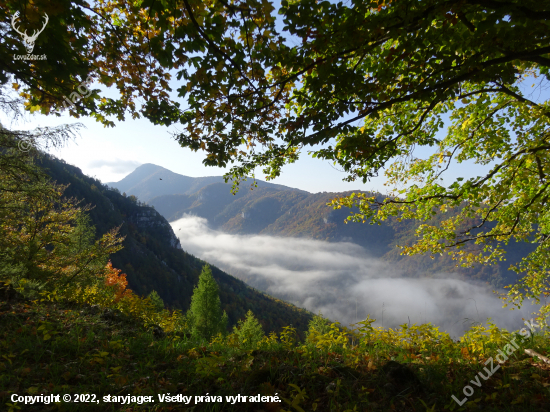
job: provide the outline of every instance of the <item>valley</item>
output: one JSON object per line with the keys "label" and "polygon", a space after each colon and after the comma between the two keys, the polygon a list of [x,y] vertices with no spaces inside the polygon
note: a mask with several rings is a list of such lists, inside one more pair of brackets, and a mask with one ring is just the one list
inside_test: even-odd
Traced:
{"label": "valley", "polygon": [[[515,281],[514,273],[506,270],[509,260],[500,265],[459,268],[449,258],[438,256],[401,256],[395,245],[406,243],[413,238],[416,225],[389,220],[387,225],[374,225],[343,222],[349,214],[349,209],[335,210],[326,205],[330,199],[343,193],[311,193],[261,182],[252,190],[244,183],[235,196],[230,193],[230,184],[223,183],[221,177],[193,178],[176,174],[158,166],[147,164],[139,167],[120,182],[108,185],[129,195],[142,194],[146,202],[167,219],[185,250],[219,267],[257,289],[346,325],[353,324],[369,315],[378,320],[377,325],[394,328],[404,323],[432,323],[458,337],[473,324],[483,323],[490,317],[500,326],[510,329],[521,326],[521,317],[528,317],[535,307],[524,306],[521,311],[509,312],[492,290],[505,291],[502,287]],[[512,243],[506,248],[511,259],[519,259],[527,254],[530,245]]]}

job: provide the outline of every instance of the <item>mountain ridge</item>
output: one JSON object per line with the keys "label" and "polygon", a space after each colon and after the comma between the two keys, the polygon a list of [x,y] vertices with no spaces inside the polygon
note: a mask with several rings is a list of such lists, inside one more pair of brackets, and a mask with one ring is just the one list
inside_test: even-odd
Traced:
{"label": "mountain ridge", "polygon": [[[168,307],[184,310],[189,308],[194,288],[197,284],[202,267],[206,262],[182,250],[179,242],[167,220],[152,207],[142,203],[134,197],[121,195],[117,190],[111,190],[96,179],[84,175],[80,169],[50,155],[43,155],[38,163],[57,184],[69,185],[63,194],[67,197],[72,197],[94,206],[88,213],[98,234],[103,234],[114,227],[121,226],[120,235],[126,237],[123,243],[124,248],[110,257],[113,266],[126,273],[130,289],[143,296],[155,289]],[[238,321],[244,318],[248,310],[252,310],[263,326],[265,331],[280,331],[282,327],[292,324],[302,331],[306,330],[308,323],[313,317],[312,313],[270,296],[249,286],[244,282],[222,271],[214,265],[210,265],[214,276],[220,288],[220,297],[222,308],[228,313],[230,326],[236,325]]]}
{"label": "mountain ridge", "polygon": [[[348,241],[361,246],[372,256],[394,264],[408,277],[432,277],[442,273],[452,273],[464,279],[476,280],[491,284],[496,289],[517,281],[517,274],[508,270],[509,262],[517,262],[530,251],[531,245],[511,242],[506,247],[508,262],[501,262],[492,266],[475,265],[471,268],[458,267],[450,257],[437,255],[432,258],[430,254],[407,256],[402,256],[396,245],[410,245],[414,240],[419,222],[399,221],[395,218],[391,218],[382,225],[376,225],[353,223],[344,223],[351,212],[346,208],[336,210],[326,204],[333,198],[348,195],[352,191],[312,193],[295,189],[289,190],[268,184],[249,190],[243,187],[234,195],[230,194],[230,186],[219,182],[205,185],[193,193],[183,194],[166,194],[148,199],[147,203],[152,206],[171,223],[186,215],[198,216],[206,219],[210,228],[231,234],[242,235],[251,235],[258,234],[275,236],[305,238],[334,242]],[[385,197],[378,193],[358,191],[354,193],[367,193],[376,196],[380,202]],[[436,223],[442,216],[438,216],[431,220]]]}
{"label": "mountain ridge", "polygon": [[[135,170],[119,181],[106,183],[107,186],[114,188],[129,195],[134,195],[142,201],[148,203],[152,198],[170,194],[184,194],[189,195],[197,192],[204,187],[213,184],[224,184],[229,190],[231,183],[225,183],[223,176],[192,177],[179,174],[171,171],[161,166],[149,163],[145,163],[136,168]],[[257,187],[269,187],[278,190],[300,190],[285,186],[262,181],[256,180]]]}

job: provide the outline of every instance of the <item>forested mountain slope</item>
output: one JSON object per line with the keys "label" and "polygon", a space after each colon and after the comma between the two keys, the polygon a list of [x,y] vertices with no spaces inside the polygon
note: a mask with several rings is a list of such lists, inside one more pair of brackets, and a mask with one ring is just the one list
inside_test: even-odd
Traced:
{"label": "forested mountain slope", "polygon": [[[130,288],[140,295],[145,295],[155,289],[169,307],[188,310],[194,287],[197,283],[200,272],[205,262],[183,251],[167,220],[151,207],[143,204],[132,196],[126,197],[114,190],[110,190],[99,181],[84,175],[80,169],[45,154],[40,165],[45,168],[54,181],[61,184],[70,184],[65,192],[65,196],[83,199],[83,204],[91,204],[95,206],[89,213],[98,235],[102,234],[114,227],[121,225],[121,235],[126,236],[124,248],[111,257],[112,265],[126,272]],[[230,326],[235,325],[239,319],[243,318],[248,310],[252,310],[267,332],[291,324],[305,331],[312,314],[285,302],[275,299],[249,287],[243,282],[212,266],[213,275],[219,285],[222,308],[228,312]]]}
{"label": "forested mountain slope", "polygon": [[347,241],[363,246],[368,254],[396,264],[408,276],[421,277],[449,273],[489,283],[494,287],[501,287],[516,281],[517,275],[508,269],[509,263],[518,261],[534,249],[532,244],[511,242],[505,247],[507,260],[491,266],[476,265],[472,268],[457,267],[455,263],[445,255],[432,257],[428,254],[413,256],[402,256],[396,245],[410,245],[415,238],[415,233],[420,222],[410,221],[400,222],[395,219],[389,219],[384,225],[373,225],[350,222],[345,224],[346,217],[350,215],[350,210],[346,208],[335,210],[326,204],[332,199],[349,193],[311,193],[295,190],[278,190],[267,187],[261,187],[250,190],[243,188],[233,197],[227,185],[217,183],[206,186],[195,193],[186,195],[164,195],[151,199],[148,203],[163,215],[169,221],[177,220],[186,214],[196,215],[207,219],[211,228],[234,234],[263,234],[267,235],[310,238],[332,242]]}

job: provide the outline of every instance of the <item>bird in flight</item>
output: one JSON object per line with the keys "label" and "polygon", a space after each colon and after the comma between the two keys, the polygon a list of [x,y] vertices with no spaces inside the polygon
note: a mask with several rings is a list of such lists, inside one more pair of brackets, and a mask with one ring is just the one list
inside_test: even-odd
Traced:
{"label": "bird in flight", "polygon": [[162,178],[159,178],[159,180],[162,180]]}

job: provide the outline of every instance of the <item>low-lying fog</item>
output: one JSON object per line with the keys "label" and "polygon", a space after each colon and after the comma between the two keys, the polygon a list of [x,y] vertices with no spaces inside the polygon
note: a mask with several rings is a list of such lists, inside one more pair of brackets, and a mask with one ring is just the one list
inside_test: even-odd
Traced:
{"label": "low-lying fog", "polygon": [[186,216],[170,224],[179,238],[183,249],[244,281],[251,286],[316,313],[320,312],[326,317],[345,326],[365,319],[368,314],[377,320],[375,326],[394,327],[405,323],[416,324],[431,322],[457,338],[474,322],[484,322],[490,317],[499,326],[512,331],[522,328],[522,318],[531,318],[535,307],[525,306],[519,311],[502,308],[502,303],[487,285],[463,281],[442,273],[438,278],[401,278],[399,272],[383,261],[369,256],[365,249],[352,243],[331,243],[315,240],[254,235],[232,235],[209,229],[205,219],[192,216]]}

